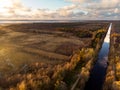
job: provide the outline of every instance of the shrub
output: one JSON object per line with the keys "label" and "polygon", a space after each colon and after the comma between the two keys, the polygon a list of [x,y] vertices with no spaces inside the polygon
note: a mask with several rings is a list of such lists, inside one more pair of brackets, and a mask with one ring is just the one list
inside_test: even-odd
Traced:
{"label": "shrub", "polygon": [[23,81],[19,84],[18,85],[18,90],[27,90],[26,84],[25,81]]}
{"label": "shrub", "polygon": [[119,81],[120,79],[120,63],[119,61],[116,65],[116,76]]}
{"label": "shrub", "polygon": [[113,90],[120,90],[120,81],[114,81],[112,86],[113,88]]}
{"label": "shrub", "polygon": [[56,81],[55,86],[55,90],[67,90],[67,87],[65,82],[61,81]]}

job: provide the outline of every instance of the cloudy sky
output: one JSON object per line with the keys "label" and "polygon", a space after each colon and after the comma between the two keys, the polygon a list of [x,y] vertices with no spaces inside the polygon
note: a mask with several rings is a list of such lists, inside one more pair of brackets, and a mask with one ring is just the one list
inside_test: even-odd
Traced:
{"label": "cloudy sky", "polygon": [[28,19],[45,20],[94,20],[92,19],[97,20],[95,19],[103,20],[120,19],[120,0],[0,0],[0,19]]}

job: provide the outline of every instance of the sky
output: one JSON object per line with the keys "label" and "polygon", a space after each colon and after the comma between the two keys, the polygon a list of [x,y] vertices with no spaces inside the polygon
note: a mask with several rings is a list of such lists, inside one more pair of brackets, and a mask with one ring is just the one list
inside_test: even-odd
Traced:
{"label": "sky", "polygon": [[0,0],[0,20],[4,19],[9,20],[7,19],[12,20],[10,19],[15,20],[13,19],[22,20],[26,19],[29,20],[120,20],[120,0]]}

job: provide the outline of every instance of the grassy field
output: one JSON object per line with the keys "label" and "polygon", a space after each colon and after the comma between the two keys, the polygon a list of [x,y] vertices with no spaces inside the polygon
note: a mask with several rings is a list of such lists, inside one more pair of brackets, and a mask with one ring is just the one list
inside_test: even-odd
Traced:
{"label": "grassy field", "polygon": [[[1,72],[0,79],[0,83],[1,89],[6,90],[4,89],[17,90],[54,90],[52,89],[59,90],[69,90],[72,86],[80,74],[83,78],[79,80],[79,85],[83,85],[82,89],[83,88],[84,88],[85,83],[88,79],[89,75],[89,73],[94,63],[100,47],[101,47],[104,38],[108,28],[109,24],[108,22],[82,22],[80,23],[41,23],[21,24],[1,25],[0,28],[0,74]],[[82,87],[76,86],[80,89]]]}

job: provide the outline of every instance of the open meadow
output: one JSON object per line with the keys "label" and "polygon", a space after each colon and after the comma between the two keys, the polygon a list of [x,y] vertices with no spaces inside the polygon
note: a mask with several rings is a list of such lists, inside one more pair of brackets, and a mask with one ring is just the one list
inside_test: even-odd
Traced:
{"label": "open meadow", "polygon": [[[23,90],[44,90],[49,89],[54,90],[52,89],[68,90],[71,88],[78,88],[83,89],[89,77],[89,73],[93,66],[97,56],[99,50],[103,42],[103,40],[107,31],[109,24],[108,22],[100,22],[94,21],[92,22],[87,22],[65,23],[39,23],[17,24],[4,24],[0,26],[0,44],[1,42],[0,49],[0,83],[1,89],[7,89],[14,90],[18,89]],[[79,79],[78,85],[75,85],[77,79]],[[82,87],[78,87],[81,86],[82,84]]]}

